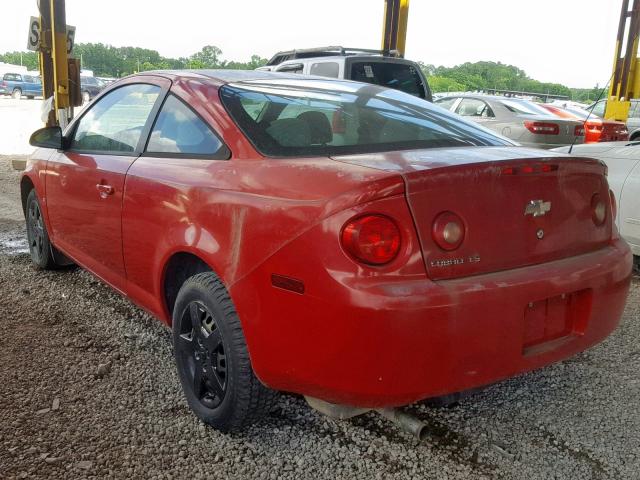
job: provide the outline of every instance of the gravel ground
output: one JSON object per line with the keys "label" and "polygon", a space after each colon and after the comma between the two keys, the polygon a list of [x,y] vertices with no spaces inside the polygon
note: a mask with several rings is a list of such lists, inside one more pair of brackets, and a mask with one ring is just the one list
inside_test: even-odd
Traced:
{"label": "gravel ground", "polygon": [[173,366],[170,331],[80,269],[38,273],[31,267],[24,240],[24,225],[18,200],[17,173],[8,169],[9,157],[0,157],[0,317],[4,338],[0,345],[0,478],[225,478],[304,479],[337,478],[506,479],[640,479],[640,277],[634,279],[622,326],[603,344],[568,361],[490,387],[449,408],[437,409],[418,404],[408,408],[427,424],[432,435],[420,444],[374,414],[336,423],[312,411],[299,396],[283,395],[276,410],[262,423],[239,435],[224,435],[199,423],[186,407]]}

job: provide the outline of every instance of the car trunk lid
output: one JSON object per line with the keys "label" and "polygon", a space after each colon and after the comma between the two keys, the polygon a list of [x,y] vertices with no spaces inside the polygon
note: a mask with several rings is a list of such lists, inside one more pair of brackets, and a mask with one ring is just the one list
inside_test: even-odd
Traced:
{"label": "car trunk lid", "polygon": [[[564,156],[548,152],[522,148],[482,147],[476,148],[436,149],[408,152],[399,152],[334,158],[340,161],[359,164],[401,173],[405,181],[407,201],[413,216],[428,274],[433,279],[446,279],[493,272],[547,262],[596,250],[609,242],[611,235],[611,219],[608,188],[604,165],[597,160]],[[434,221],[442,212],[453,212],[463,220],[465,233],[464,241],[456,250],[446,251],[439,247],[432,233]],[[596,193],[606,203],[605,223],[599,227],[594,223],[592,201]]]}

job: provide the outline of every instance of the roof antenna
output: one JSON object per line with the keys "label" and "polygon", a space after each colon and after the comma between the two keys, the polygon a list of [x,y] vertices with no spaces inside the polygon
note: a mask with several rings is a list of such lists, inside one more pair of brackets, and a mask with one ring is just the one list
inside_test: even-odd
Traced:
{"label": "roof antenna", "polygon": [[[608,90],[610,82],[613,78],[614,72],[605,86],[601,89],[600,93],[594,103],[589,110],[587,117],[584,121],[584,128],[586,129],[586,124],[592,114],[595,107],[600,100],[605,90]],[[572,154],[572,150],[577,140],[578,135],[574,135],[574,138],[570,147],[567,154]],[[586,136],[586,130],[585,134]]]}

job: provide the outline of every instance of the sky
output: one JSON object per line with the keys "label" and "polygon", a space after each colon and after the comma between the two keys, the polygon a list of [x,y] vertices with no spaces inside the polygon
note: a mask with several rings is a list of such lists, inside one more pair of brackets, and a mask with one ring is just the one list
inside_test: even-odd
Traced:
{"label": "sky", "polygon": [[[168,57],[189,56],[205,45],[217,45],[223,52],[223,59],[245,61],[254,53],[269,59],[276,51],[330,45],[369,48],[378,48],[381,41],[384,0],[230,0],[66,0],[67,23],[76,26],[76,43],[97,42],[118,46],[134,46],[153,49]],[[611,76],[615,42],[622,0],[412,0],[410,4],[406,56],[410,59],[436,65],[453,66],[461,63],[485,60],[515,65],[536,80],[561,83],[570,87],[585,88],[606,84]],[[16,0],[0,16],[0,52],[26,49],[29,16],[37,14],[37,0]]]}

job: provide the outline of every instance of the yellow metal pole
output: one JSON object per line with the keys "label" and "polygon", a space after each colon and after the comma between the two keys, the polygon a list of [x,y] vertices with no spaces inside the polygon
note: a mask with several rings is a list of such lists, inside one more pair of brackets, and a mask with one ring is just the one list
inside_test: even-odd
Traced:
{"label": "yellow metal pole", "polygon": [[[638,44],[640,32],[640,0],[631,0],[631,10],[628,9],[629,1],[623,0],[618,33],[615,50],[614,68],[604,118],[626,122],[631,104],[630,99],[638,97],[639,93],[636,87],[639,85],[638,76],[640,72],[636,66],[638,62],[637,58]],[[626,47],[624,57],[622,57],[622,43],[625,37],[625,28],[628,19],[629,26],[626,30]]]}
{"label": "yellow metal pole", "polygon": [[406,47],[406,40],[408,20],[409,0],[400,0],[400,6],[398,20],[398,31],[396,49],[403,57],[405,55]]}
{"label": "yellow metal pole", "polygon": [[68,66],[65,0],[49,0],[51,14],[52,46],[53,73],[55,106],[58,121],[63,129],[66,125],[68,116],[66,109],[70,107],[69,96]]}
{"label": "yellow metal pole", "polygon": [[382,50],[386,51],[390,51],[394,50],[399,52],[402,57],[405,53],[407,28],[408,20],[409,0],[385,0],[385,4],[383,24]]}

